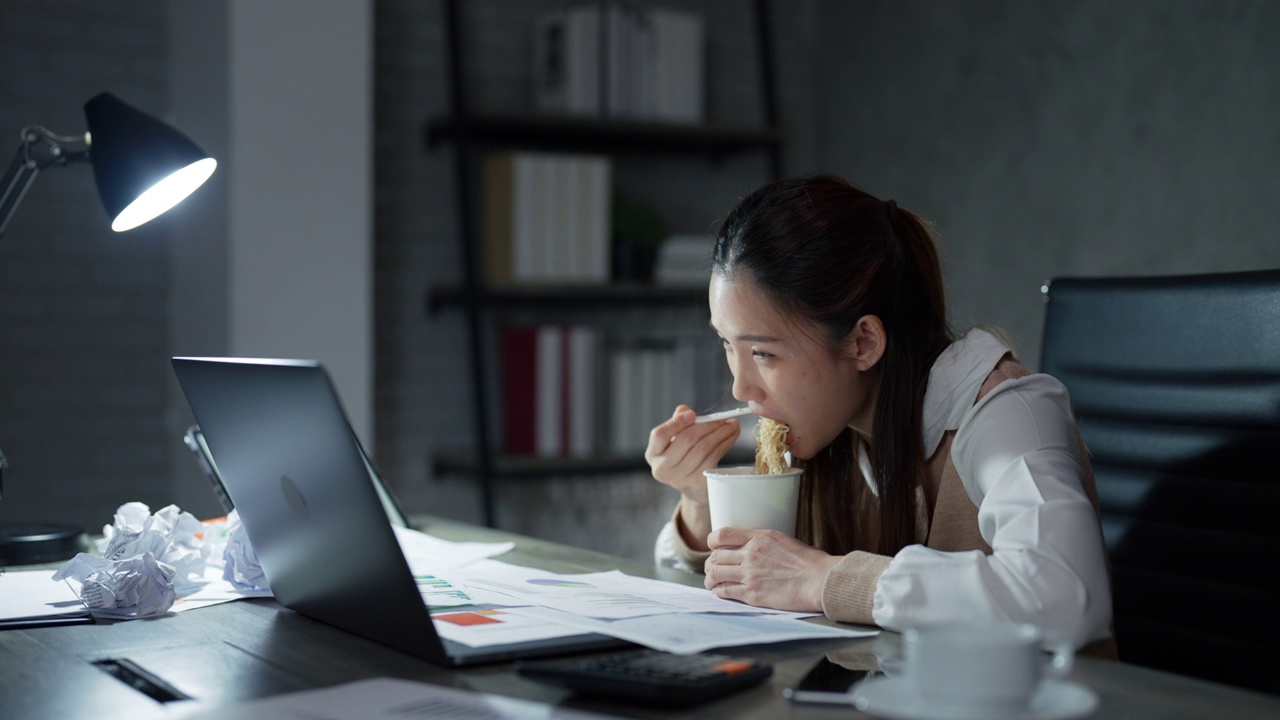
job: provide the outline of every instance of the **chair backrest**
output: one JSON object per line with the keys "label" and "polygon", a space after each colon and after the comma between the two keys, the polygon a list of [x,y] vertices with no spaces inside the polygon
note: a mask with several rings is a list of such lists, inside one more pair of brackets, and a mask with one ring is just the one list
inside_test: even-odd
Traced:
{"label": "chair backrest", "polygon": [[1050,281],[1040,369],[1066,384],[1095,472],[1105,540],[1112,570],[1116,636],[1121,660],[1280,694],[1280,326],[1280,270],[1269,271],[1144,278],[1060,278]]}

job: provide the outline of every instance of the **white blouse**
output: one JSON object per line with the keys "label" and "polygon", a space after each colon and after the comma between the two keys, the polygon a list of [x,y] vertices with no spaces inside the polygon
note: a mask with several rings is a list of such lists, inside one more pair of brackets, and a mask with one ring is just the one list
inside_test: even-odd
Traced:
{"label": "white blouse", "polygon": [[[947,431],[955,430],[949,454],[970,500],[977,506],[980,535],[993,551],[989,556],[980,551],[944,552],[916,544],[900,550],[880,575],[874,592],[872,617],[880,627],[897,630],[928,623],[997,620],[1035,623],[1072,641],[1077,647],[1110,635],[1111,609],[1109,582],[1097,517],[1084,488],[1077,433],[1067,391],[1059,381],[1042,373],[1000,382],[978,403],[973,402],[986,379],[1009,348],[992,333],[975,328],[945,349],[933,366],[927,386],[922,419],[925,457],[933,456]],[[659,563],[679,565],[678,536],[670,522],[659,535],[655,553]],[[863,476],[871,485],[870,468],[860,463]]]}
{"label": "white blouse", "polygon": [[942,552],[915,544],[899,551],[879,578],[874,595],[873,618],[879,626],[898,630],[925,623],[951,621],[1008,620],[1034,623],[1064,636],[1078,646],[1109,636],[1112,608],[1104,551],[1095,510],[1084,490],[1077,431],[1066,387],[1049,375],[1033,374],[999,383],[975,404],[978,390],[1008,348],[992,334],[976,328],[946,349],[932,368],[923,409],[925,456],[931,456],[947,430],[956,430],[949,453],[968,496],[978,508],[979,533],[993,551]]}

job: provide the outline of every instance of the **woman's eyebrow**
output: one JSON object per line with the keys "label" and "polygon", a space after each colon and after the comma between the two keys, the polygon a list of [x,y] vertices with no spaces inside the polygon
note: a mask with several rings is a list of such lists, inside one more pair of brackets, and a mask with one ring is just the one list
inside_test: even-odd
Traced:
{"label": "woman's eyebrow", "polygon": [[[780,338],[770,336],[758,335],[739,335],[733,337],[734,340],[744,342],[781,342]],[[719,336],[723,337],[724,334],[719,331],[715,326],[713,322],[709,321],[708,324],[711,330]]]}
{"label": "woman's eyebrow", "polygon": [[[782,342],[779,338],[761,335],[739,335],[732,338],[734,341],[747,342],[771,343]],[[723,333],[720,333],[718,329],[711,325],[711,330],[715,332],[723,338]]]}

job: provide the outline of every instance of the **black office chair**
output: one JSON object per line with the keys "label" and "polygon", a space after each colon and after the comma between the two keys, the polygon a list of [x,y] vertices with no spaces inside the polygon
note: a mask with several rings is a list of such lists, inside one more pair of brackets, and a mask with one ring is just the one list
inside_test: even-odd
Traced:
{"label": "black office chair", "polygon": [[1105,540],[1112,571],[1116,638],[1123,661],[1280,694],[1280,411],[1280,270],[1206,275],[1104,279],[1057,278],[1048,283],[1041,367],[1067,386],[1096,477]]}

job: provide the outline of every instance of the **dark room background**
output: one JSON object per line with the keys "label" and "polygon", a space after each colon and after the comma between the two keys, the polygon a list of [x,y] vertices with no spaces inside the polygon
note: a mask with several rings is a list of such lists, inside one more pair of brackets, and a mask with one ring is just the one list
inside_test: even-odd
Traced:
{"label": "dark room background", "polygon": [[[1163,0],[1028,2],[1020,0],[776,0],[772,12],[785,173],[831,170],[934,221],[942,241],[953,325],[990,322],[1007,328],[1028,365],[1037,365],[1044,280],[1063,275],[1164,274],[1280,267],[1280,246],[1270,211],[1280,186],[1280,5],[1268,0]],[[180,438],[188,421],[175,401],[167,356],[185,351],[173,314],[236,288],[192,288],[174,247],[182,216],[118,240],[106,228],[88,170],[66,168],[42,174],[0,241],[0,445],[11,463],[0,520],[66,519],[97,530],[124,501],[141,500],[157,508],[174,501],[202,517],[218,512]],[[253,2],[304,8],[291,22],[299,27],[356,7],[366,14],[370,94],[344,99],[368,110],[370,129],[369,215],[371,294],[369,444],[384,475],[409,511],[477,521],[480,511],[474,484],[464,477],[435,477],[429,461],[434,452],[471,445],[472,425],[462,316],[425,311],[426,292],[460,281],[456,195],[449,147],[423,148],[423,124],[448,110],[442,3],[435,0],[231,0],[198,4],[215,25]],[[206,105],[228,94],[217,72],[200,85],[176,85],[191,37],[173,17],[192,14],[193,0],[7,0],[0,7],[0,115],[0,152],[14,152],[21,127],[34,122],[64,133],[82,129],[81,103],[105,88],[162,117],[197,94]],[[503,482],[496,515],[504,528],[643,559],[676,498],[643,473]],[[672,232],[705,235],[733,201],[766,179],[764,161],[742,156],[711,165],[701,159],[624,160],[615,169],[617,187],[663,207]],[[529,106],[531,22],[555,0],[470,0],[464,3],[470,92],[479,105],[513,108]],[[762,121],[751,3],[740,0],[665,3],[697,11],[705,18],[708,119],[748,125]],[[620,329],[657,325],[681,332],[702,332],[697,311],[622,312],[609,321]],[[321,172],[347,173],[333,147],[316,148]],[[190,209],[202,232],[219,233],[219,221]],[[301,98],[332,79],[319,75],[295,89]],[[229,47],[236,43],[234,21],[220,29]],[[305,276],[308,267],[277,267],[272,272]]]}

